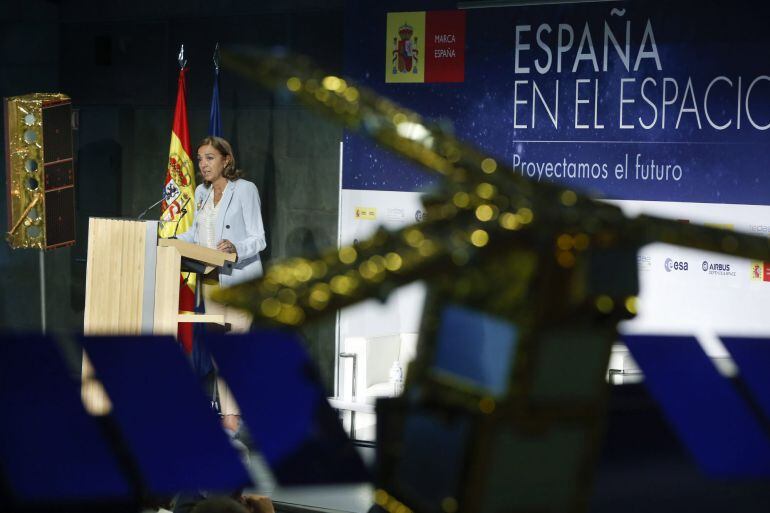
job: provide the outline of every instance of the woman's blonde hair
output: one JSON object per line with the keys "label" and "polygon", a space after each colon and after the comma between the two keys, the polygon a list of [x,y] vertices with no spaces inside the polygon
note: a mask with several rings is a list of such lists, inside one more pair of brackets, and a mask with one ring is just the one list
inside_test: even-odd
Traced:
{"label": "woman's blonde hair", "polygon": [[[237,180],[242,176],[242,172],[238,169],[236,167],[235,159],[232,148],[229,142],[223,138],[216,136],[210,135],[202,139],[198,145],[197,150],[206,145],[210,145],[224,157],[230,157],[223,171],[223,176],[227,179],[231,181]],[[203,180],[204,185],[209,188],[210,182]]]}

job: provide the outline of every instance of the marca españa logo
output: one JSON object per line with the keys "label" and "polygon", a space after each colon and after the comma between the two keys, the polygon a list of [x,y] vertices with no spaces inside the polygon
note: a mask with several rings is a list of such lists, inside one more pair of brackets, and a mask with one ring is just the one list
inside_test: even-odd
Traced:
{"label": "marca espa\u00f1a logo", "polygon": [[751,279],[754,281],[759,281],[770,282],[770,263],[761,261],[751,261]]}
{"label": "marca espa\u00f1a logo", "polygon": [[385,83],[418,83],[463,82],[465,77],[465,39],[466,19],[464,10],[393,12],[387,12],[385,51]]}

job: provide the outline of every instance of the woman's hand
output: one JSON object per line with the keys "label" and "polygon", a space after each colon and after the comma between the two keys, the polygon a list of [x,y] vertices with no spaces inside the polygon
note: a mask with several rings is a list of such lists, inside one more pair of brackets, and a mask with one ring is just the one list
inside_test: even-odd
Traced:
{"label": "woman's hand", "polygon": [[240,414],[227,414],[222,416],[222,425],[224,429],[228,430],[234,434],[238,432],[240,428]]}
{"label": "woman's hand", "polygon": [[217,250],[222,251],[228,253],[234,253],[237,257],[237,252],[235,247],[233,243],[226,239],[222,239],[217,245]]}

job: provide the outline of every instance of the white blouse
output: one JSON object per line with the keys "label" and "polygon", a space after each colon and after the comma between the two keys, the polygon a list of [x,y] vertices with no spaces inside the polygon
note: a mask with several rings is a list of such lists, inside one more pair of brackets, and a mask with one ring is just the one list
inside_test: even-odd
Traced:
{"label": "white blouse", "polygon": [[219,203],[214,206],[213,194],[212,190],[205,202],[201,207],[198,213],[199,218],[198,227],[198,238],[199,244],[209,248],[216,249],[218,241],[215,238],[216,224],[217,214],[219,210]]}

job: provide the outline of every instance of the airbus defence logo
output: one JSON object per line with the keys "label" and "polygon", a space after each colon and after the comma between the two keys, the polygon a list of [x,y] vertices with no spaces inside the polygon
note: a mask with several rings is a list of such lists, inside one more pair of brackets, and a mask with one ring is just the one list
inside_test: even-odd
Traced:
{"label": "airbus defence logo", "polygon": [[666,272],[683,271],[688,271],[688,262],[684,261],[676,261],[670,258],[666,258],[664,265]]}
{"label": "airbus defence logo", "polygon": [[735,271],[731,271],[731,267],[730,264],[711,262],[704,260],[702,263],[702,270],[710,275],[715,276],[730,276],[734,277],[737,273]]}

